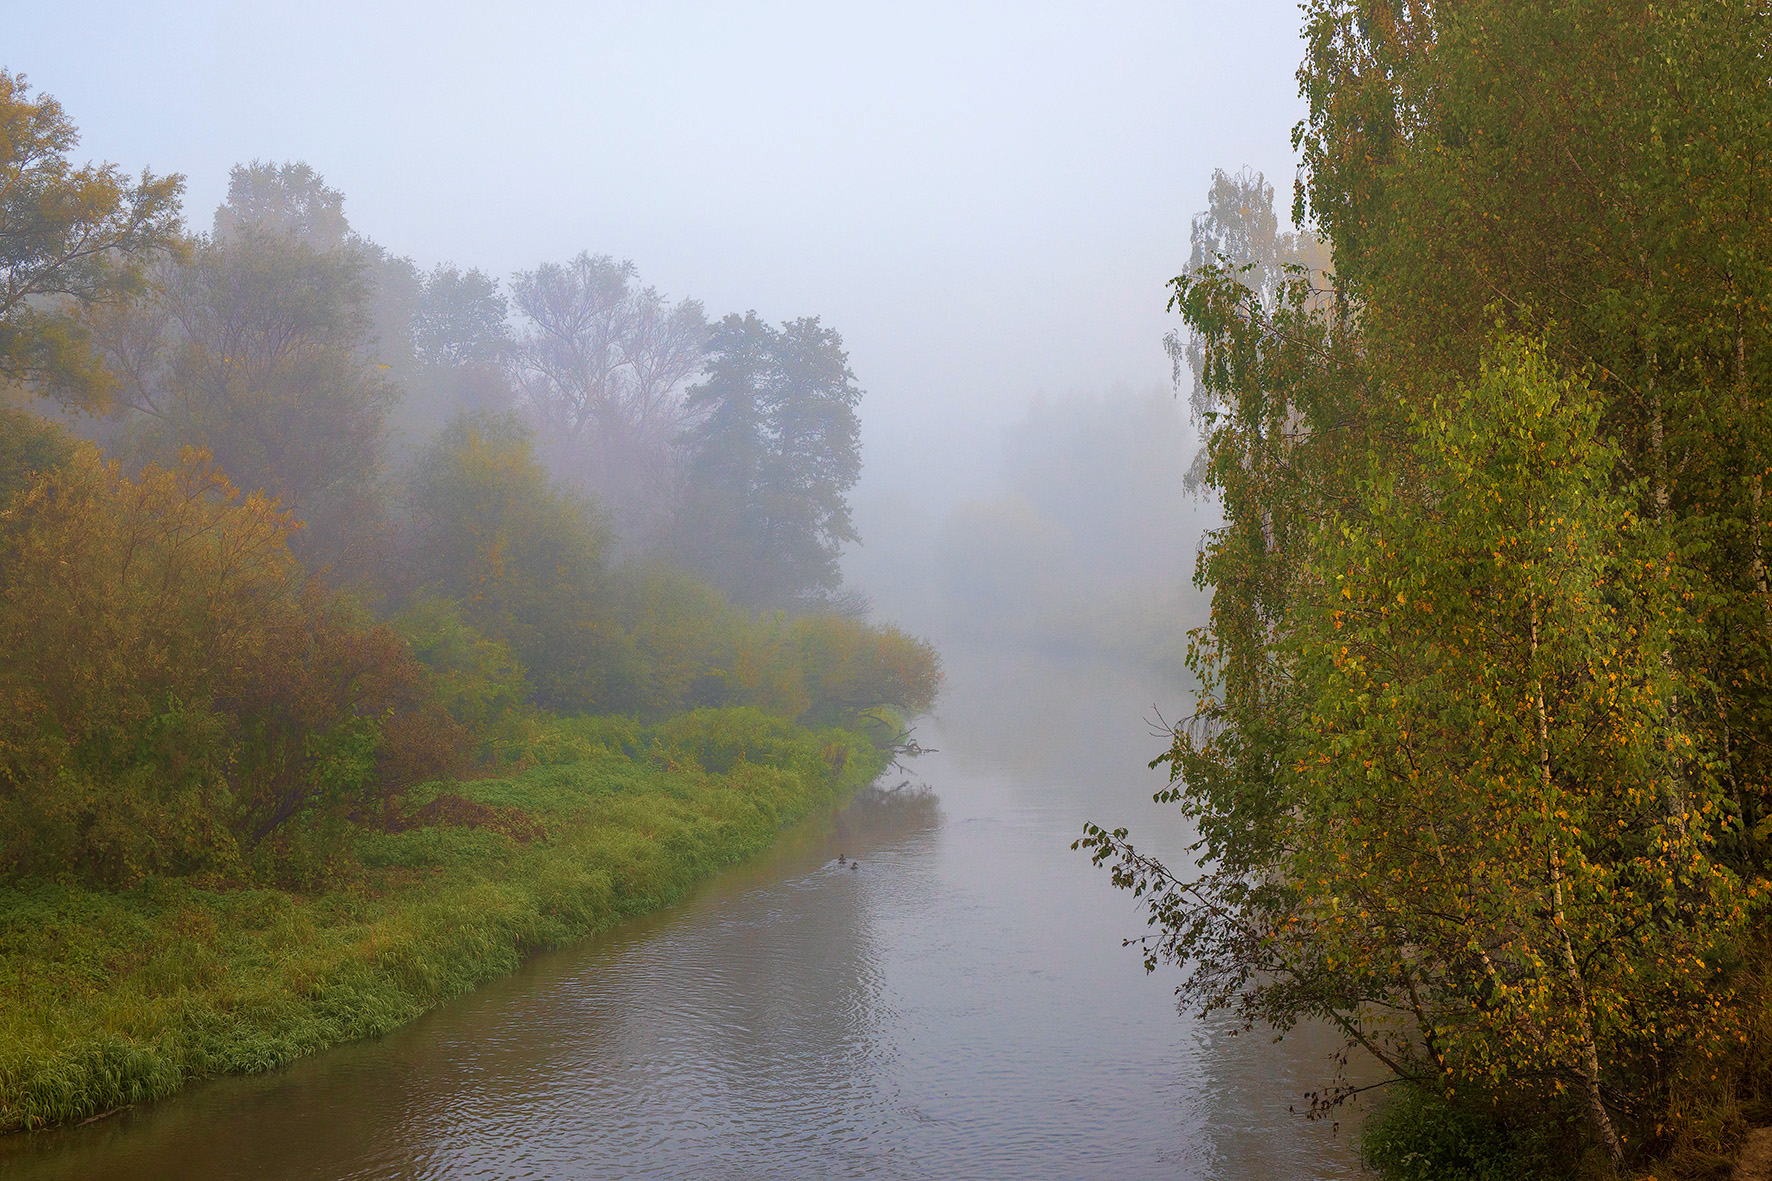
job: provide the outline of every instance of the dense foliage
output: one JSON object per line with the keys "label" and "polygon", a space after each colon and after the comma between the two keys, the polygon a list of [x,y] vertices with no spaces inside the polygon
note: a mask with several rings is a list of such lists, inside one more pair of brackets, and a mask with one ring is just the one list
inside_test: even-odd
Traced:
{"label": "dense foliage", "polygon": [[385,414],[398,395],[365,352],[369,329],[363,261],[345,249],[322,250],[272,227],[238,220],[232,234],[199,242],[184,259],[164,265],[151,295],[96,319],[108,366],[117,374],[112,425],[121,452],[169,465],[186,446],[204,449],[243,487],[263,490],[305,523],[295,545],[310,567],[335,567],[352,559],[360,570],[375,536],[379,507],[376,484],[385,455]]}
{"label": "dense foliage", "polygon": [[422,591],[460,604],[461,614],[479,631],[508,645],[527,672],[536,701],[564,711],[589,706],[654,719],[695,707],[748,704],[801,720],[835,723],[880,706],[913,716],[931,708],[940,677],[930,646],[897,630],[831,614],[784,616],[735,606],[715,587],[661,561],[634,561],[618,567],[606,565],[607,532],[591,505],[560,490],[533,456],[530,433],[518,420],[458,418],[413,466],[414,564]]}
{"label": "dense foliage", "polygon": [[271,876],[314,877],[345,839],[342,824],[378,815],[406,786],[463,769],[464,734],[427,692],[425,670],[394,631],[362,620],[342,601],[302,578],[286,545],[291,519],[260,492],[242,498],[205,453],[189,452],[175,468],[148,467],[134,480],[83,444],[61,465],[34,479],[0,511],[0,777],[0,877],[59,877],[126,885],[155,874],[240,875],[253,852],[272,842]]}
{"label": "dense foliage", "polygon": [[[1151,901],[1148,959],[1187,964],[1185,998],[1284,1029],[1301,1020],[1327,1020],[1430,1108],[1556,1159],[1562,1172],[1726,1151],[1764,1080],[1759,915],[1767,881],[1769,619],[1762,518],[1772,230],[1763,213],[1772,133],[1765,18],[1755,4],[1505,4],[1316,0],[1308,8],[1299,202],[1331,249],[1333,265],[1284,266],[1283,252],[1224,235],[1173,284],[1208,440],[1202,473],[1226,513],[1200,559],[1199,580],[1215,591],[1211,622],[1194,635],[1192,659],[1205,687],[1196,716],[1175,732],[1170,792],[1199,826],[1196,874],[1152,862],[1120,832],[1090,828],[1083,842]],[[1397,1177],[1405,1157],[1394,1121],[1375,1143]]]}
{"label": "dense foliage", "polygon": [[[835,586],[825,542],[812,573],[723,589],[666,561],[669,529],[709,536],[697,514],[724,511],[705,489],[690,503],[683,473],[720,433],[684,434],[702,415],[685,388],[708,359],[701,305],[635,288],[633,266],[590,255],[516,277],[517,328],[495,279],[448,264],[424,273],[353,230],[339,193],[304,163],[240,165],[207,235],[179,227],[181,180],[70,163],[76,133],[58,104],[0,73],[0,751],[0,1133],[98,1115],[217,1072],[263,1070],[338,1041],[384,1031],[512,966],[526,949],[563,943],[657,906],[877,776],[941,683],[934,649],[894,628],[810,609],[801,583]],[[837,431],[795,430],[792,463],[849,473],[826,486],[776,489],[772,512],[807,515],[792,497],[813,496],[832,536],[851,538],[842,498],[857,471],[852,387],[842,384]],[[837,336],[807,328],[848,381]]]}

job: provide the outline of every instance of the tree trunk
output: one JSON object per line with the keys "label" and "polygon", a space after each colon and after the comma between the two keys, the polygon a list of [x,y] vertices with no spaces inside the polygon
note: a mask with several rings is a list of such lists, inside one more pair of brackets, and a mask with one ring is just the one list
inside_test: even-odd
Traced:
{"label": "tree trunk", "polygon": [[[1749,532],[1751,555],[1750,571],[1761,607],[1763,630],[1772,634],[1772,598],[1769,594],[1763,543],[1762,508],[1765,464],[1756,450],[1747,457],[1752,475],[1749,490],[1750,517]],[[1736,380],[1741,421],[1744,431],[1752,420],[1745,361],[1745,337],[1738,331],[1736,343]]]}
{"label": "tree trunk", "polygon": [[[1600,1084],[1600,1064],[1585,987],[1574,952],[1565,913],[1560,841],[1554,837],[1548,859],[1553,891],[1553,921],[1561,947],[1564,968],[1574,996],[1581,1046],[1581,1061],[1577,1067],[1595,1129],[1616,1166],[1623,1163],[1622,1144],[1604,1104]],[[1548,735],[1548,714],[1541,675],[1534,666],[1536,719],[1540,776],[1545,808],[1549,811],[1553,789],[1551,758]],[[1532,658],[1535,667],[1539,648],[1538,606],[1535,597],[1531,605],[1530,636]]]}

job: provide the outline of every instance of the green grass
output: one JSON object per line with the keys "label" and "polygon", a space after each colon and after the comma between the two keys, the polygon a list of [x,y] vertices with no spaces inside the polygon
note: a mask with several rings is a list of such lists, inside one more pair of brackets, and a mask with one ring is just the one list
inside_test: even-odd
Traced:
{"label": "green grass", "polygon": [[0,888],[0,1132],[65,1123],[168,1094],[189,1081],[217,1074],[263,1071],[340,1042],[386,1033],[441,1002],[513,969],[529,951],[564,945],[677,900],[696,882],[767,847],[783,827],[849,794],[879,773],[884,756],[859,737],[840,731],[809,731],[750,710],[699,711],[647,729],[619,720],[581,719],[552,723],[533,736],[520,773],[450,787],[478,803],[522,809],[541,825],[546,837],[525,842],[486,828],[439,826],[361,834],[355,847],[360,869],[322,894],[300,895],[273,889],[211,890],[165,879],[122,894],[53,883]]}

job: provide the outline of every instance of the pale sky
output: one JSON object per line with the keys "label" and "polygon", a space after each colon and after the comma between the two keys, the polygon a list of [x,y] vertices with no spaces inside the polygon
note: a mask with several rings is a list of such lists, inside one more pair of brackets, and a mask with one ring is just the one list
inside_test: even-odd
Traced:
{"label": "pale sky", "polygon": [[1262,169],[1289,205],[1301,15],[1295,3],[651,3],[56,3],[0,1],[1,63],[61,100],[84,134],[78,156],[187,175],[189,220],[204,229],[236,161],[305,159],[347,195],[346,213],[359,231],[426,266],[448,259],[501,275],[586,249],[634,259],[644,279],[673,296],[699,296],[713,315],[753,308],[772,320],[817,313],[845,336],[864,399],[864,486],[942,500],[965,493],[995,467],[1000,426],[1036,397],[1166,381],[1164,283],[1186,261],[1188,224],[1216,167]]}

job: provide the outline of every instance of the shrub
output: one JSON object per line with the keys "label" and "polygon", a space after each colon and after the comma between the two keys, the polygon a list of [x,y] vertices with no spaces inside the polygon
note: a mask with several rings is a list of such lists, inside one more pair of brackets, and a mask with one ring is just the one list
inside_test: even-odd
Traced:
{"label": "shrub", "polygon": [[54,423],[34,414],[0,405],[0,508],[14,495],[27,487],[34,476],[61,466],[72,457],[75,442]]}
{"label": "shrub", "polygon": [[781,612],[757,613],[732,605],[722,592],[693,576],[660,563],[646,562],[623,567],[611,579],[617,623],[631,639],[638,678],[629,708],[641,718],[658,719],[689,709],[742,704],[818,726],[850,722],[868,710],[885,707],[913,716],[931,709],[941,681],[940,662],[932,646],[891,626],[882,627],[834,614],[810,614],[792,618]]}
{"label": "shrub", "polygon": [[484,635],[464,618],[459,603],[423,593],[411,599],[390,623],[430,673],[431,695],[453,719],[474,733],[490,736],[529,697],[529,687],[522,668],[507,645]]}
{"label": "shrub", "polygon": [[0,712],[0,876],[54,875],[121,886],[155,874],[238,872],[244,855],[274,835],[281,844],[384,811],[388,797],[457,766],[467,733],[429,694],[428,675],[390,628],[371,626],[316,584],[303,584],[287,548],[291,519],[260,493],[242,498],[204,452],[187,451],[176,468],[148,467],[133,481],[87,445],[78,445],[60,467],[36,475],[0,509]]}
{"label": "shrub", "polygon": [[932,645],[889,625],[881,627],[834,615],[814,615],[795,621],[792,631],[805,677],[810,706],[803,716],[807,722],[827,724],[884,706],[911,717],[932,709],[942,678],[939,658]]}
{"label": "shrub", "polygon": [[1527,1131],[1514,1126],[1504,1113],[1480,1102],[1458,1103],[1426,1090],[1410,1086],[1368,1120],[1360,1135],[1364,1163],[1387,1181],[1566,1181],[1567,1153],[1547,1138],[1546,1129],[1556,1127],[1554,1120],[1535,1120]]}

